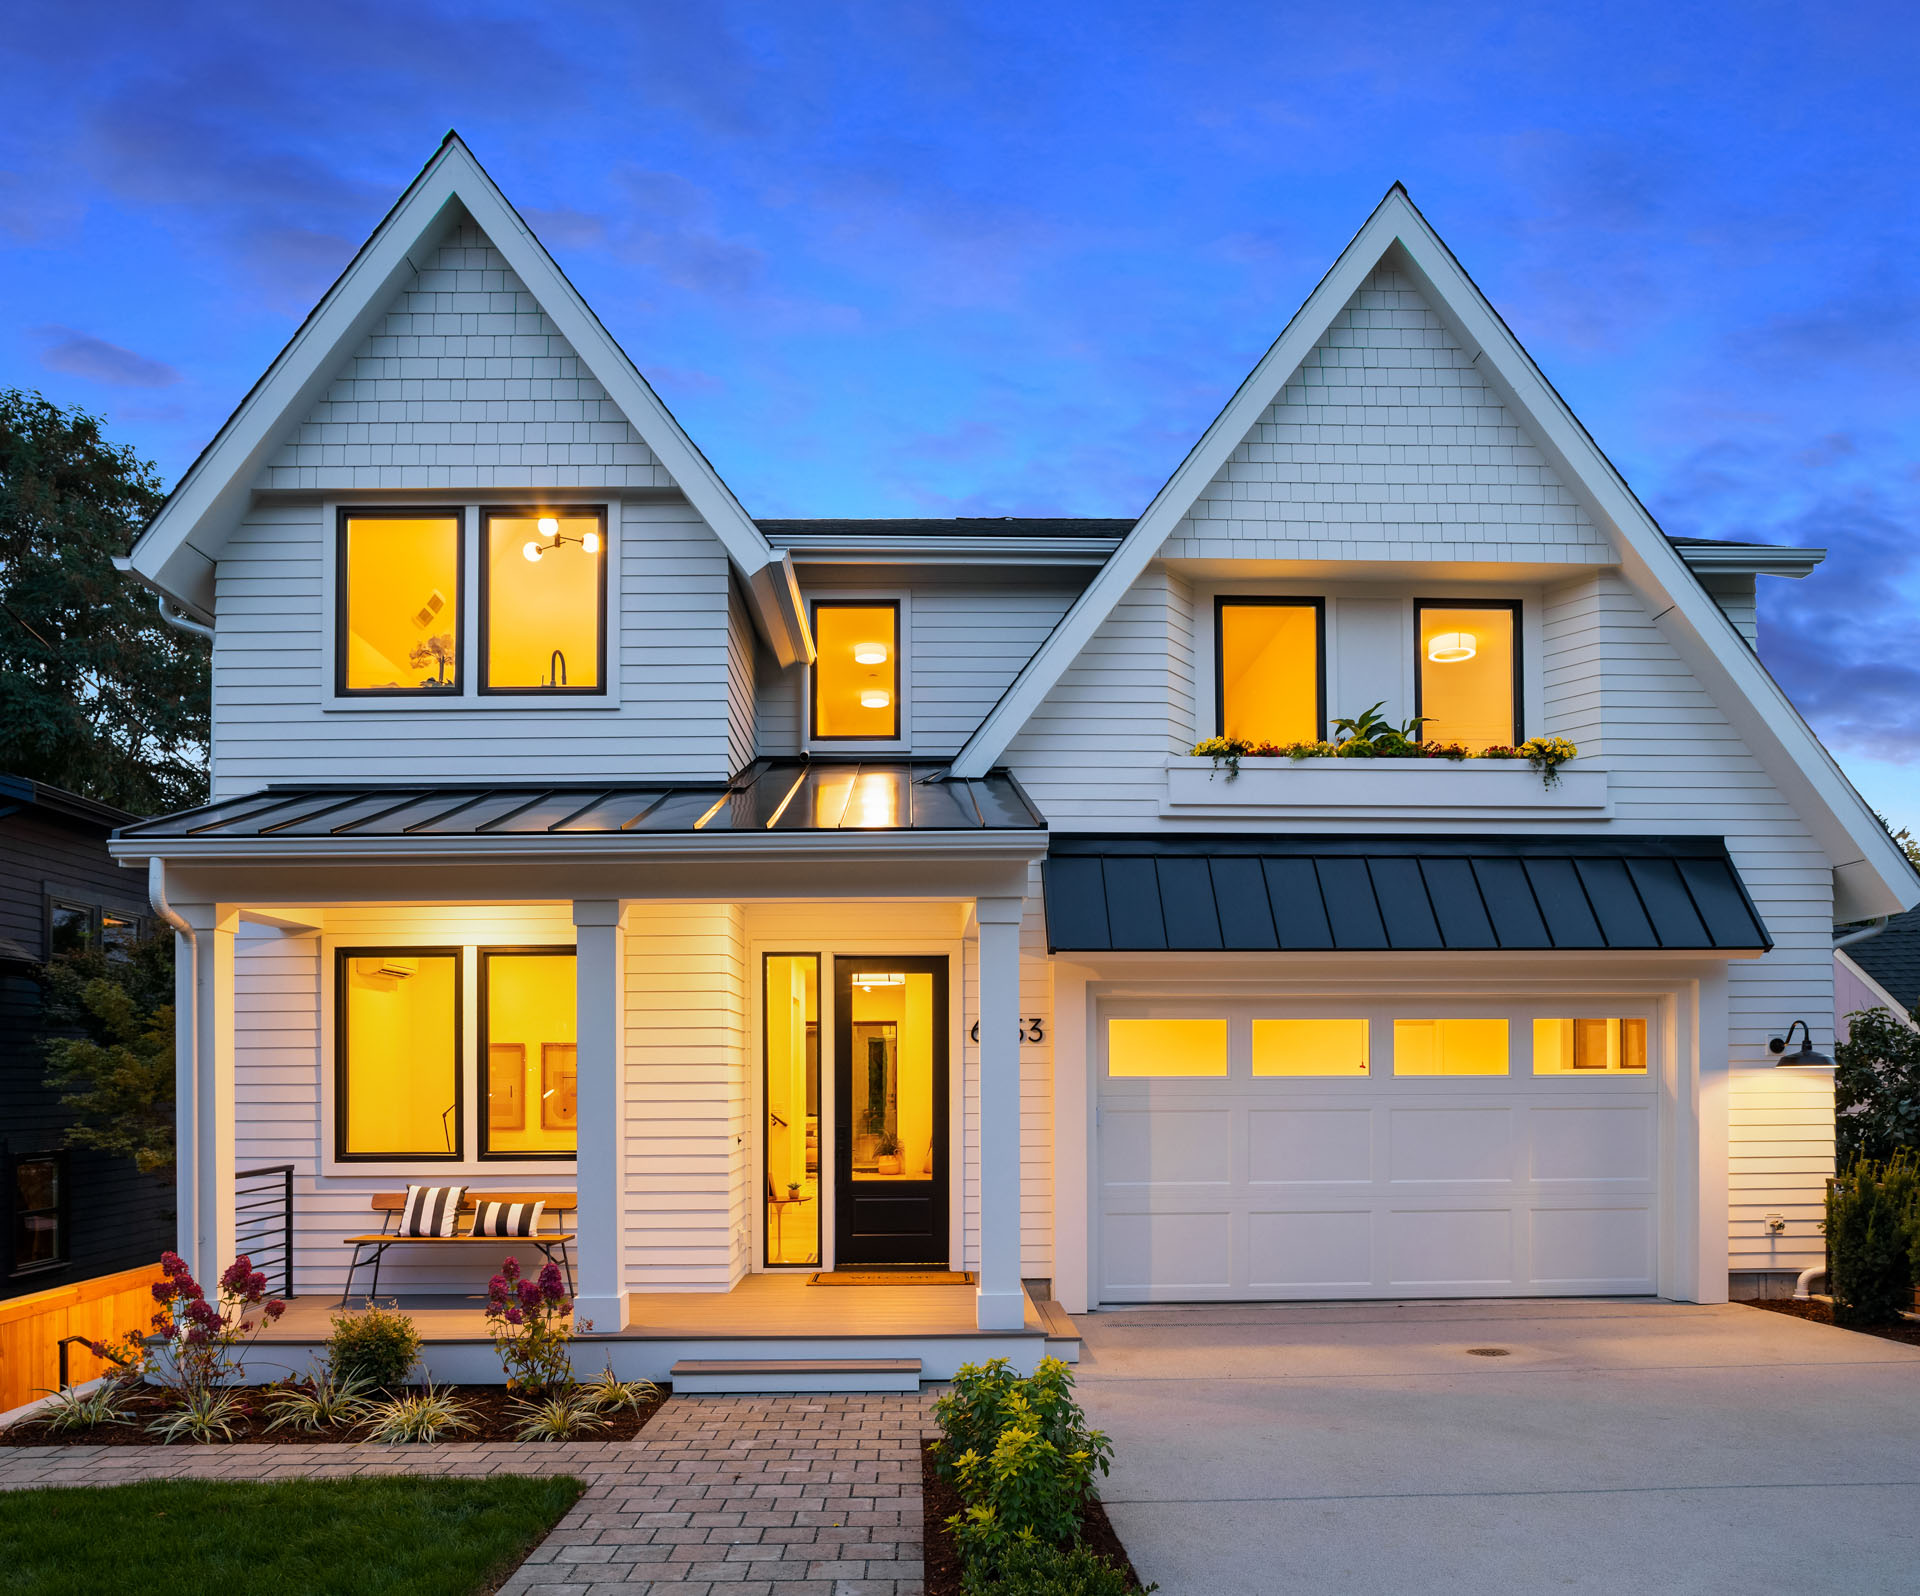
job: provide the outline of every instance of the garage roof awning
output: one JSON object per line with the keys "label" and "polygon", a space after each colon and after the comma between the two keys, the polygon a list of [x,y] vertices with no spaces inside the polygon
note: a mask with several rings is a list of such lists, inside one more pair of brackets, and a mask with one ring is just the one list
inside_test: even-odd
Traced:
{"label": "garage roof awning", "polygon": [[1044,868],[1049,945],[1053,951],[1346,951],[1667,950],[1749,952],[1769,949],[1771,940],[1719,837],[1639,837],[1608,838],[1466,837],[1416,838],[1193,836],[1178,837],[1068,836],[1054,834]]}

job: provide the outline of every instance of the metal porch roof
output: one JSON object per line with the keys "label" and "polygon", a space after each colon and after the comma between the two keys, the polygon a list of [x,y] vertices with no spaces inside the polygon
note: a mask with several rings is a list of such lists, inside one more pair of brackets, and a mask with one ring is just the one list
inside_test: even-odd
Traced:
{"label": "metal porch roof", "polygon": [[1202,836],[1162,837],[1055,836],[1043,868],[1050,949],[1057,951],[1765,950],[1772,943],[1719,837],[1440,837],[1418,838]]}
{"label": "metal porch roof", "polygon": [[115,834],[122,838],[216,840],[503,837],[778,831],[1044,831],[1045,821],[1010,776],[998,770],[981,779],[946,779],[944,763],[911,762],[756,760],[729,783],[411,784],[308,784],[281,786],[125,827]]}

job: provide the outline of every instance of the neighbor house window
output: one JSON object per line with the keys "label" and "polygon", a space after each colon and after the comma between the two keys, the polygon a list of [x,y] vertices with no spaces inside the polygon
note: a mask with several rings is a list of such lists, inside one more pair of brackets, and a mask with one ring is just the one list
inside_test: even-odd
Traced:
{"label": "neighbor house window", "polygon": [[605,691],[606,573],[606,514],[602,508],[573,507],[563,510],[516,509],[482,511],[483,617],[483,691],[491,693],[599,693]]}
{"label": "neighbor house window", "polygon": [[1229,1072],[1227,1019],[1115,1018],[1107,1021],[1107,1073],[1110,1078],[1225,1077]]}
{"label": "neighbor house window", "polygon": [[1642,1018],[1540,1018],[1533,1021],[1534,1074],[1645,1074],[1647,1067],[1647,1021]]}
{"label": "neighbor house window", "polygon": [[337,956],[336,1055],[336,1155],[342,1159],[454,1160],[462,1156],[460,1014],[460,954],[455,949],[340,949]]}
{"label": "neighbor house window", "polygon": [[1432,601],[1416,603],[1416,714],[1425,717],[1421,735],[1428,741],[1465,744],[1474,753],[1487,746],[1516,745],[1523,739],[1519,659],[1519,627],[1521,607],[1517,601]]}
{"label": "neighbor house window", "polygon": [[1509,1073],[1509,1025],[1506,1019],[1450,1018],[1394,1021],[1394,1075],[1399,1076],[1503,1076]]}
{"label": "neighbor house window", "polygon": [[482,1156],[574,1156],[578,1128],[576,954],[567,950],[483,951],[480,956],[482,1043],[480,1054],[485,1072],[481,1140]]}
{"label": "neighbor house window", "polygon": [[1252,1075],[1257,1076],[1314,1076],[1355,1077],[1369,1074],[1368,1023],[1365,1019],[1254,1019],[1252,1023]]}
{"label": "neighbor house window", "polygon": [[399,695],[451,694],[461,691],[459,656],[463,513],[457,510],[379,511],[340,511],[337,592],[337,685],[341,693]]}
{"label": "neighbor house window", "polygon": [[98,910],[93,906],[68,900],[52,899],[48,906],[48,940],[51,955],[57,955],[82,951],[97,946],[98,928]]}
{"label": "neighbor house window", "polygon": [[815,740],[882,740],[899,738],[899,603],[892,602],[820,600],[812,606],[812,625],[817,657],[812,668],[811,736]]}
{"label": "neighbor house window", "polygon": [[1226,737],[1279,744],[1314,741],[1326,735],[1323,674],[1324,644],[1324,605],[1318,598],[1217,598],[1216,603],[1216,642],[1217,730]]}
{"label": "neighbor house window", "polygon": [[819,956],[811,954],[767,954],[764,959],[764,1184],[766,1261],[769,1266],[819,1265],[820,1257],[819,1089]]}
{"label": "neighbor house window", "polygon": [[12,1272],[22,1273],[55,1265],[67,1258],[65,1169],[63,1157],[56,1154],[16,1159],[13,1166],[12,1199]]}

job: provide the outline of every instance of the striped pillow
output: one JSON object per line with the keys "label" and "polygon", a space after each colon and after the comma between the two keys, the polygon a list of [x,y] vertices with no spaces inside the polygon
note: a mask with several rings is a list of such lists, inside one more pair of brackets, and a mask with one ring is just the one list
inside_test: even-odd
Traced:
{"label": "striped pillow", "polygon": [[472,1234],[478,1236],[525,1237],[537,1234],[545,1200],[528,1203],[481,1200],[476,1205]]}
{"label": "striped pillow", "polygon": [[462,1186],[422,1186],[409,1184],[398,1234],[411,1237],[451,1237],[456,1234],[458,1213],[466,1188]]}

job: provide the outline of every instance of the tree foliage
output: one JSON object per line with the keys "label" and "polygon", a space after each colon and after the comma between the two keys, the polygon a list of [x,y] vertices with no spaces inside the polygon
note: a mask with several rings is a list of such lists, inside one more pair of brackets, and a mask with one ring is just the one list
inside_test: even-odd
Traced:
{"label": "tree foliage", "polygon": [[1920,1034],[1883,1007],[1848,1015],[1849,1039],[1836,1045],[1835,1104],[1838,1167],[1847,1168],[1860,1159],[1887,1160],[1903,1149],[1920,1150]]}
{"label": "tree foliage", "polygon": [[131,945],[125,958],[110,958],[96,949],[82,949],[60,955],[44,967],[47,1080],[78,1118],[66,1133],[69,1145],[93,1148],[132,1159],[140,1170],[151,1173],[171,1169],[175,1160],[174,1112],[175,1072],[173,936],[164,932]]}
{"label": "tree foliage", "polygon": [[79,409],[63,410],[36,393],[0,390],[0,767],[142,814],[190,806],[205,799],[210,686],[208,650],[200,640],[161,623],[151,593],[112,566],[164,500],[153,466],[103,436],[99,419]]}

